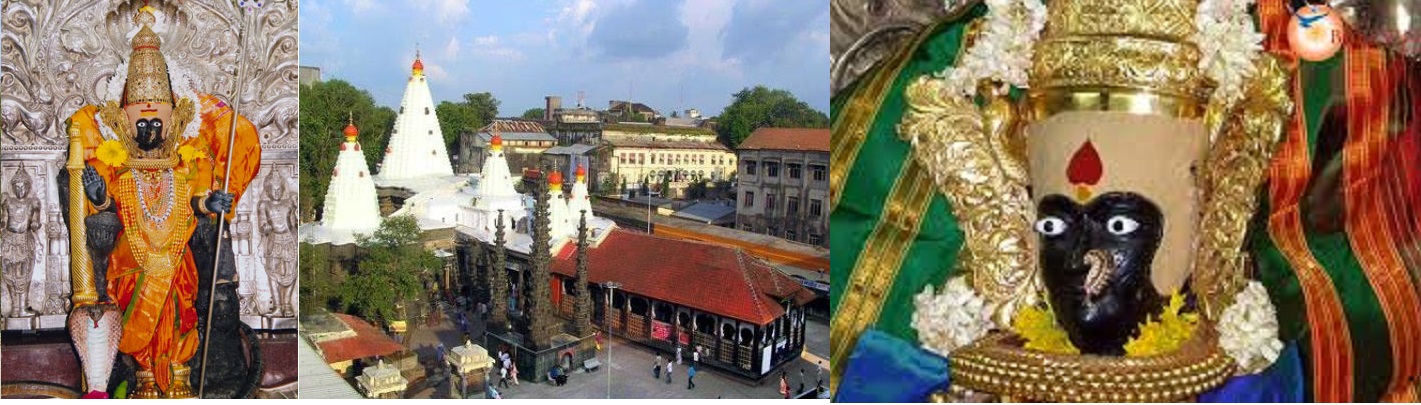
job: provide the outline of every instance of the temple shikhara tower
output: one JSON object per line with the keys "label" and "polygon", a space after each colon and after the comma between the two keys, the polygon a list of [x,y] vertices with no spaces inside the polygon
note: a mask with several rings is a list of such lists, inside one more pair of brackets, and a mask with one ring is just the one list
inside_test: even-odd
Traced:
{"label": "temple shikhara tower", "polygon": [[449,176],[454,174],[446,148],[422,62],[417,52],[401,103],[400,109],[377,178],[382,181],[394,181],[433,176]]}
{"label": "temple shikhara tower", "polygon": [[380,219],[375,186],[358,138],[359,132],[352,119],[344,130],[345,141],[341,145],[337,160],[329,187],[325,196],[322,223],[326,227],[333,230],[371,232],[380,225]]}

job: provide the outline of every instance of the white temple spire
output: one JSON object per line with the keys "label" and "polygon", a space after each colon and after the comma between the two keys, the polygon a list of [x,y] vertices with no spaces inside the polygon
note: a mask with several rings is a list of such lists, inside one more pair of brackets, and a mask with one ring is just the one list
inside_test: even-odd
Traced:
{"label": "white temple spire", "polygon": [[451,176],[453,172],[429,87],[424,72],[424,66],[417,50],[417,56],[412,66],[412,72],[403,96],[399,113],[385,153],[378,178],[383,181],[401,180],[424,177]]}
{"label": "white temple spire", "polygon": [[322,215],[322,224],[328,228],[339,230],[372,230],[378,227],[381,222],[375,186],[358,139],[359,131],[353,123],[353,115],[348,115],[348,124],[344,131],[345,140],[341,145],[337,160],[325,198]]}

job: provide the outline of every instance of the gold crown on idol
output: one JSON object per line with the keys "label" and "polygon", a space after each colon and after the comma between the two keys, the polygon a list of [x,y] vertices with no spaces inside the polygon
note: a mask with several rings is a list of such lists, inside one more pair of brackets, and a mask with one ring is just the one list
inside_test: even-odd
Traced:
{"label": "gold crown on idol", "polygon": [[[135,13],[133,22],[141,27],[131,41],[132,49],[128,63],[128,72],[123,93],[119,102],[109,101],[100,107],[100,119],[115,132],[130,156],[124,165],[131,168],[150,169],[170,168],[176,165],[178,158],[176,151],[183,137],[183,132],[188,122],[193,119],[195,112],[193,101],[185,98],[175,100],[166,61],[160,49],[161,39],[151,28],[156,20],[151,6],[144,6]],[[132,127],[122,107],[139,103],[167,103],[173,106],[172,115],[167,125],[167,133],[162,146],[150,151],[141,151],[131,133]]]}
{"label": "gold crown on idol", "polygon": [[122,103],[126,105],[137,103],[158,102],[173,104],[174,100],[166,61],[160,49],[161,38],[150,28],[155,19],[150,10],[146,7],[136,12],[134,20],[141,28],[131,41],[132,49],[129,60],[128,73]]}
{"label": "gold crown on idol", "polygon": [[1045,29],[1035,51],[1031,73],[1033,79],[1032,90],[1037,94],[1096,92],[1115,90],[1150,93],[1200,104],[1207,100],[1209,86],[1198,64],[1203,55],[1192,39],[1196,31],[1194,19],[1199,0],[1062,0],[1052,2]]}

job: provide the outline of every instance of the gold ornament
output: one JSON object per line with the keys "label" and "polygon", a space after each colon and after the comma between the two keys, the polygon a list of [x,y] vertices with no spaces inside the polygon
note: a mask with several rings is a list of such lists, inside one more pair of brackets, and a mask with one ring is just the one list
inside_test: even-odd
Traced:
{"label": "gold ornament", "polygon": [[1181,117],[1197,117],[1210,90],[1204,75],[1197,67],[1202,55],[1197,46],[1189,41],[1195,30],[1193,23],[1197,0],[1073,0],[1051,3],[1047,26],[1033,59],[1031,96],[1034,118],[1044,118],[1043,110],[1058,112],[1070,110],[1108,110],[1166,114]]}
{"label": "gold ornament", "polygon": [[899,134],[913,144],[913,158],[929,172],[940,192],[947,198],[964,234],[964,243],[956,265],[963,273],[970,274],[972,287],[994,308],[993,319],[1000,325],[1009,325],[1017,309],[1031,305],[1039,287],[1035,270],[1035,235],[1031,225],[1034,214],[1027,189],[1026,165],[1012,149],[1011,129],[1015,127],[1014,111],[1004,94],[984,94],[989,107],[985,113],[968,99],[945,91],[947,84],[943,79],[920,77],[905,92],[908,108],[898,129]]}
{"label": "gold ornament", "polygon": [[1201,168],[1199,181],[1204,201],[1194,264],[1192,288],[1202,299],[1205,315],[1216,320],[1247,280],[1248,255],[1245,250],[1245,237],[1259,198],[1257,191],[1265,178],[1276,144],[1282,140],[1284,127],[1293,108],[1288,85],[1290,74],[1279,60],[1269,55],[1256,60],[1257,72],[1246,85],[1244,98],[1227,111],[1217,105],[1211,105],[1207,126],[1215,131],[1213,145]]}
{"label": "gold ornament", "polygon": [[129,60],[127,81],[125,85],[123,105],[142,103],[165,103],[172,104],[174,100],[166,61],[160,50],[161,41],[157,34],[151,30],[150,25],[143,25],[131,41],[132,49]]}

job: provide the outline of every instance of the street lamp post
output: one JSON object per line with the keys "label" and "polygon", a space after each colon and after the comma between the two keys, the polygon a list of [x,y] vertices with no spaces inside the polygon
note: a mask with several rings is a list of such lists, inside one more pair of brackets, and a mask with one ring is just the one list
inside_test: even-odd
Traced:
{"label": "street lamp post", "polygon": [[607,398],[611,400],[612,360],[611,356],[612,338],[612,328],[610,322],[612,314],[612,299],[614,290],[621,287],[623,284],[613,281],[603,282],[602,287],[607,290],[608,294],[607,305],[607,310],[604,314],[605,331],[607,334],[607,353],[608,357],[607,364],[608,387]]}

